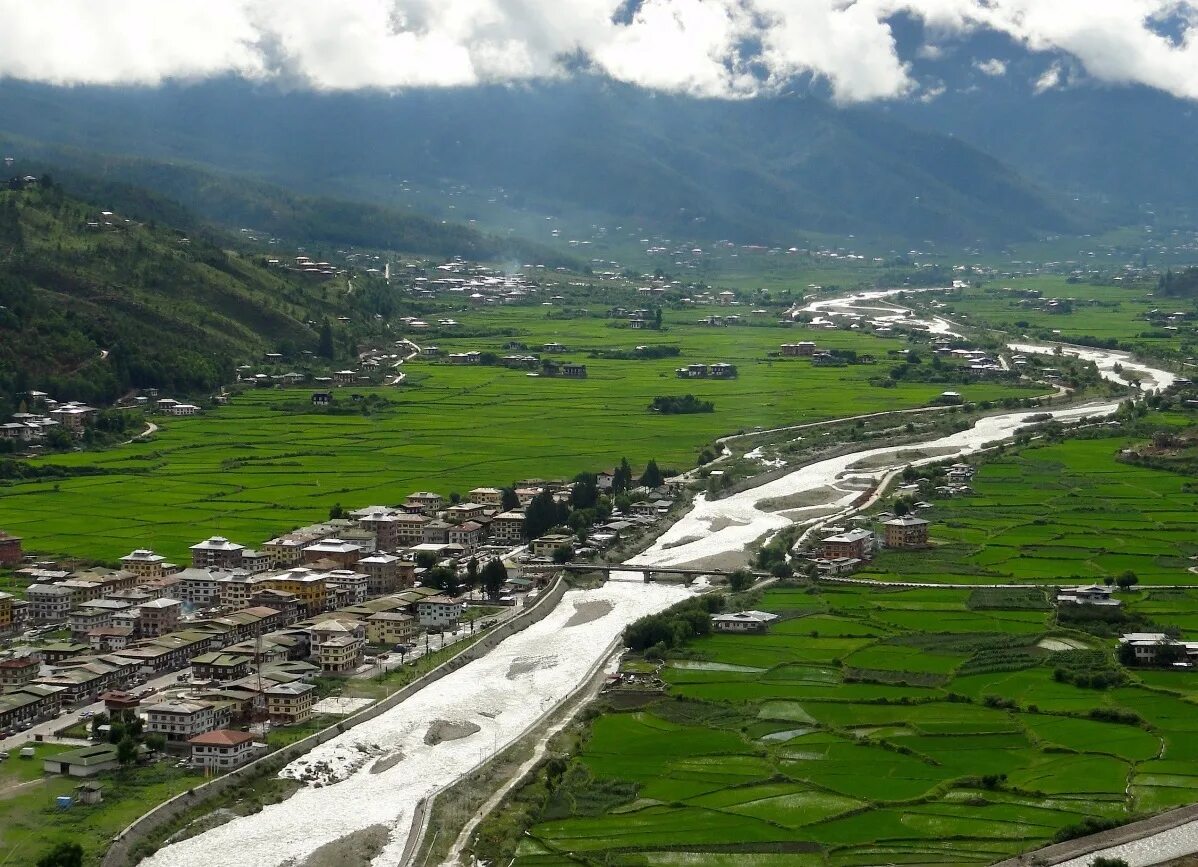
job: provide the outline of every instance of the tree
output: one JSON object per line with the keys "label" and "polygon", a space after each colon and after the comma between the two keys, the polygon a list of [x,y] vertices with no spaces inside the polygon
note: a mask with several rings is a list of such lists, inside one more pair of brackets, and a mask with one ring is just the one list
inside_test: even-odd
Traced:
{"label": "tree", "polygon": [[906,501],[900,498],[894,502],[893,511],[896,516],[902,517],[910,513],[910,508]]}
{"label": "tree", "polygon": [[569,562],[573,556],[573,548],[569,545],[560,545],[554,549],[552,556],[553,562],[560,565]]}
{"label": "tree", "polygon": [[83,849],[78,843],[59,843],[49,852],[37,860],[36,867],[82,867],[83,859]]}
{"label": "tree", "polygon": [[479,585],[479,573],[477,557],[472,556],[466,563],[465,583],[468,589],[472,591]]}
{"label": "tree", "polygon": [[743,568],[735,571],[729,576],[728,581],[729,588],[734,592],[741,592],[749,588],[754,582],[753,574]]}
{"label": "tree", "polygon": [[505,511],[509,511],[518,509],[520,504],[519,499],[513,487],[506,487],[501,490],[501,508]]}
{"label": "tree", "polygon": [[146,747],[154,751],[159,752],[165,749],[167,742],[165,735],[157,732],[152,732],[144,737],[144,743]]}
{"label": "tree", "polygon": [[343,506],[338,502],[333,505],[329,510],[329,520],[339,519],[347,518],[347,513]]}
{"label": "tree", "polygon": [[127,735],[121,739],[117,745],[117,758],[122,766],[127,766],[132,764],[136,761],[138,754],[138,746],[136,741],[130,736]]}
{"label": "tree", "polygon": [[631,468],[626,458],[622,458],[620,464],[615,470],[613,474],[612,491],[616,495],[624,492],[630,488],[632,484],[632,473]]}
{"label": "tree", "polygon": [[1118,576],[1115,580],[1116,585],[1122,590],[1126,591],[1140,582],[1135,572],[1128,570]]}
{"label": "tree", "polygon": [[588,509],[594,506],[598,499],[599,493],[596,473],[579,473],[575,478],[571,495],[573,508],[578,509]]}
{"label": "tree", "polygon": [[659,487],[664,482],[664,478],[654,459],[650,459],[643,474],[640,479],[640,484],[651,489]]}
{"label": "tree", "polygon": [[529,539],[536,539],[558,523],[558,508],[553,496],[548,489],[544,489],[530,501],[525,509],[524,526],[525,537]]}
{"label": "tree", "polygon": [[493,557],[483,568],[481,572],[481,578],[484,589],[489,596],[497,596],[508,579],[507,571],[500,559]]}
{"label": "tree", "polygon": [[659,330],[662,326],[662,311],[660,307],[655,309],[654,316],[654,325],[655,329]]}
{"label": "tree", "polygon": [[328,360],[333,360],[335,357],[335,349],[332,329],[331,324],[326,317],[322,324],[319,337],[317,353],[320,356]]}

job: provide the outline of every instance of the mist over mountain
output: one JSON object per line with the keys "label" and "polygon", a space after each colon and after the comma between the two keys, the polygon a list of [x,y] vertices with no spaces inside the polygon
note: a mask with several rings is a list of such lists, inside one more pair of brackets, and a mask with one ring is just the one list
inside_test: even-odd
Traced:
{"label": "mist over mountain", "polygon": [[973,243],[1027,239],[1039,232],[1071,232],[1093,225],[1054,196],[987,154],[949,135],[922,131],[871,108],[839,108],[816,96],[791,95],[751,100],[698,99],[585,78],[550,84],[408,91],[398,94],[288,91],[231,80],[153,88],[58,88],[9,82],[0,87],[0,111],[7,132],[100,153],[134,154],[158,160],[189,160],[224,171],[249,174],[302,191],[393,204],[406,184],[465,185],[479,197],[505,196],[509,203],[549,213],[576,211],[702,236],[775,243],[793,242],[806,232]]}

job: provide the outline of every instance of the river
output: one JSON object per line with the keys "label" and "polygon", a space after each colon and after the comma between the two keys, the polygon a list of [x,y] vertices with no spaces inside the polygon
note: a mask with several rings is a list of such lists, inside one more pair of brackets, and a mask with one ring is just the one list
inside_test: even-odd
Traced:
{"label": "river", "polygon": [[[690,591],[676,586],[644,583],[617,575],[601,589],[569,591],[549,617],[504,641],[489,654],[458,669],[391,710],[322,745],[284,769],[282,775],[298,778],[316,773],[321,785],[308,784],[287,800],[165,848],[145,862],[153,867],[259,867],[302,864],[315,849],[364,829],[381,826],[391,830],[388,844],[374,864],[397,865],[407,842],[415,804],[469,774],[487,756],[517,740],[589,677],[628,622],[684,599]],[[631,563],[682,566],[741,553],[748,545],[792,523],[811,523],[848,506],[864,487],[902,465],[973,453],[987,443],[1011,437],[1030,413],[1022,411],[983,418],[970,429],[920,444],[875,448],[814,463],[756,488],[713,501],[699,495],[690,511]],[[892,293],[863,293],[835,302],[817,302],[821,311],[865,311]],[[1051,412],[1054,417],[1069,420],[1112,413],[1118,402],[1110,400]],[[425,740],[435,721],[463,724],[474,733],[433,745]],[[764,501],[807,495],[823,502],[823,508],[805,506],[780,514],[761,507]],[[1115,363],[1127,365],[1117,353],[1085,350],[1104,357],[1098,366],[1111,379]],[[1159,385],[1172,382],[1172,374],[1139,367],[1137,372]],[[926,326],[951,334],[952,322],[937,319]],[[914,319],[890,304],[886,315]],[[925,456],[911,459],[917,449]]]}

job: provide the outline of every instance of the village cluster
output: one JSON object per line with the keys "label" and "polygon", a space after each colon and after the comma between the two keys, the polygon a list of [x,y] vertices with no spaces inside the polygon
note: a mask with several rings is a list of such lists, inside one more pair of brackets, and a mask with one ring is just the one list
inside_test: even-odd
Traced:
{"label": "village cluster", "polygon": [[[101,699],[111,715],[138,714],[148,733],[162,735],[170,747],[190,751],[190,761],[198,767],[231,768],[254,756],[252,720],[288,726],[309,720],[318,697],[314,678],[363,676],[387,659],[429,649],[430,637],[471,629],[508,618],[553,570],[546,568],[579,552],[591,554],[655,524],[672,506],[672,491],[635,489],[636,503],[588,530],[585,540],[572,533],[550,532],[527,539],[524,508],[540,495],[568,502],[572,485],[531,479],[507,490],[480,486],[456,503],[430,492],[415,492],[397,506],[369,506],[272,538],[256,550],[218,535],[190,545],[190,563],[179,567],[151,549],[136,549],[120,559],[120,568],[67,569],[48,562],[29,562],[18,537],[0,533],[0,564],[29,582],[23,599],[0,592],[0,635],[30,642],[0,657],[0,734],[10,734]],[[55,757],[58,772],[89,776],[116,765],[115,747],[102,745]],[[175,672],[187,695],[172,700],[144,701],[157,690],[146,682]],[[451,575],[450,591],[426,581],[433,570]],[[610,491],[616,472],[597,473],[598,489]],[[70,640],[32,642],[67,628]],[[481,592],[457,592],[481,584]]]}

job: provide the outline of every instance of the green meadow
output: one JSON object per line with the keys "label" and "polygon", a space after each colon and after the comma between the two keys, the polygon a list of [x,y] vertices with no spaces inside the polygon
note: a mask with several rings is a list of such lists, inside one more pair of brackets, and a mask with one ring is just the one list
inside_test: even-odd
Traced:
{"label": "green meadow", "polygon": [[[985,325],[1017,335],[1023,333],[1050,338],[1053,332],[1060,332],[1058,340],[1088,336],[1134,344],[1147,352],[1159,355],[1175,353],[1193,342],[1192,324],[1181,324],[1178,332],[1167,332],[1154,327],[1144,316],[1154,308],[1174,312],[1195,312],[1193,300],[1181,298],[1153,297],[1155,285],[1119,284],[1095,285],[1083,283],[1070,284],[1059,275],[1008,279],[982,287],[963,290],[947,303],[946,313],[951,317],[963,314],[962,321],[974,325]],[[1043,302],[1051,299],[1072,300],[1071,312],[1051,312],[1039,302],[1004,292],[1005,289],[1033,289],[1041,292]]]}
{"label": "green meadow", "polygon": [[[353,407],[350,392],[381,395],[388,403],[373,413],[329,414],[310,407],[310,389],[248,391],[197,418],[154,417],[162,429],[148,442],[45,459],[68,466],[98,468],[105,474],[10,485],[0,492],[0,527],[24,537],[27,549],[111,560],[137,547],[151,547],[173,558],[184,557],[188,545],[217,533],[251,546],[300,524],[322,519],[336,502],[349,507],[396,502],[413,490],[460,491],[531,477],[554,478],[611,467],[625,456],[638,469],[653,457],[664,467],[691,468],[700,449],[718,436],[738,430],[925,405],[943,385],[907,382],[892,388],[874,387],[867,380],[884,374],[885,364],[814,368],[807,360],[769,358],[781,343],[813,339],[824,345],[873,353],[881,359],[904,343],[841,331],[815,332],[776,325],[777,314],[758,317],[762,324],[715,328],[693,324],[708,310],[667,311],[663,332],[613,328],[607,318],[550,319],[540,307],[503,307],[456,314],[471,337],[411,335],[421,345],[434,343],[446,352],[474,349],[505,354],[504,345],[513,338],[534,347],[557,341],[570,349],[560,358],[587,363],[587,379],[532,377],[521,371],[416,360],[405,366],[409,380],[401,387],[336,390],[339,407]],[[654,396],[690,394],[714,403],[715,412],[690,415],[658,415],[646,409]],[[680,357],[648,360],[611,360],[588,357],[590,351],[654,344],[679,345]],[[676,379],[673,369],[688,362],[735,363],[740,378],[726,381]],[[958,387],[971,401],[1034,393],[994,382]]]}
{"label": "green meadow", "polygon": [[1116,455],[1131,442],[1123,438],[1096,438],[1029,447],[981,463],[972,483],[974,495],[933,501],[933,507],[919,513],[932,523],[932,550],[915,552],[882,551],[859,577],[951,583],[1073,582],[1102,580],[1131,570],[1146,584],[1198,584],[1198,576],[1188,571],[1198,550],[1198,498],[1186,475],[1119,462]]}
{"label": "green meadow", "polygon": [[[607,694],[606,709],[591,722],[580,750],[545,796],[528,832],[517,845],[517,866],[599,863],[618,865],[762,865],[987,864],[1077,832],[1087,820],[1118,821],[1194,801],[1198,778],[1194,765],[1198,674],[1170,671],[1132,672],[1125,685],[1106,690],[1080,688],[1053,677],[1062,657],[1045,638],[1069,638],[1108,658],[1113,642],[1056,628],[1049,607],[972,610],[964,589],[825,588],[768,590],[754,606],[783,616],[765,635],[712,635],[693,640],[661,669],[666,694]],[[1173,589],[1166,600],[1143,599],[1148,610],[1167,605],[1198,612],[1198,594]]]}

